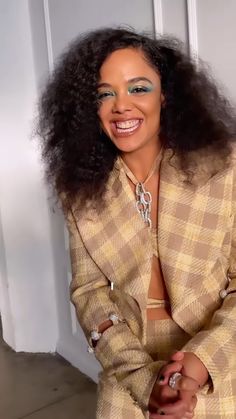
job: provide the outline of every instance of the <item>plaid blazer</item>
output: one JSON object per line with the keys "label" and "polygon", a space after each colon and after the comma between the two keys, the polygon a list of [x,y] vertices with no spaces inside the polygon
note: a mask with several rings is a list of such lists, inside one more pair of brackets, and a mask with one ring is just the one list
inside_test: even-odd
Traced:
{"label": "plaid blazer", "polygon": [[[158,230],[159,255],[164,278],[171,305],[172,316],[175,322],[192,337],[182,350],[195,353],[207,367],[213,383],[206,391],[215,391],[230,369],[235,368],[236,328],[236,212],[235,153],[233,153],[231,166],[198,186],[186,185],[181,175],[169,162],[169,150],[164,153],[160,171]],[[67,217],[70,239],[72,269],[71,298],[76,308],[79,321],[89,342],[90,333],[106,320],[111,313],[117,314],[120,320],[118,324],[106,330],[98,342],[95,350],[95,354],[107,375],[114,374],[119,382],[132,396],[142,409],[146,410],[150,393],[162,361],[154,361],[145,351],[142,344],[145,333],[147,299],[151,273],[152,250],[148,230],[135,208],[134,197],[122,168],[116,163],[107,183],[106,206],[99,210],[92,208],[83,212],[72,208]]]}

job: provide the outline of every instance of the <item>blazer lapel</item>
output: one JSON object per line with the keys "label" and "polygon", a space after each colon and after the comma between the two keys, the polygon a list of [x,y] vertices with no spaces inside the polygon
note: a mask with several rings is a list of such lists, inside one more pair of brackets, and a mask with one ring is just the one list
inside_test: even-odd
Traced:
{"label": "blazer lapel", "polygon": [[89,253],[104,275],[116,286],[135,297],[141,308],[146,307],[146,297],[150,279],[151,269],[150,263],[151,247],[148,237],[148,230],[135,208],[135,202],[132,191],[129,185],[125,174],[117,162],[110,176],[107,186],[106,201],[107,205],[101,210],[94,208],[78,219],[78,226],[83,241]]}
{"label": "blazer lapel", "polygon": [[[216,299],[212,299],[211,292],[213,288],[219,287],[213,273],[219,270],[221,253],[226,229],[230,219],[230,206],[225,204],[230,202],[231,176],[224,173],[215,176],[215,178],[198,187],[184,183],[183,178],[172,165],[168,163],[168,152],[161,165],[161,171],[159,195],[158,239],[160,260],[164,278],[171,303],[173,318],[180,326],[190,333],[195,333],[199,325],[199,319],[211,312],[211,308],[219,303],[218,292]],[[212,274],[211,289],[209,285],[209,278]],[[221,273],[222,277],[221,281],[225,279]]]}
{"label": "blazer lapel", "polygon": [[[173,309],[176,303],[183,297],[183,289],[179,280],[180,272],[185,273],[185,280],[192,264],[192,258],[191,249],[185,249],[186,244],[189,240],[195,241],[199,231],[196,229],[189,230],[188,219],[190,212],[192,201],[194,195],[190,188],[183,184],[182,178],[178,176],[177,171],[169,165],[167,155],[162,163],[161,170],[159,193],[158,239],[159,254],[162,270],[168,293],[170,297]],[[183,285],[183,275],[181,281]]]}

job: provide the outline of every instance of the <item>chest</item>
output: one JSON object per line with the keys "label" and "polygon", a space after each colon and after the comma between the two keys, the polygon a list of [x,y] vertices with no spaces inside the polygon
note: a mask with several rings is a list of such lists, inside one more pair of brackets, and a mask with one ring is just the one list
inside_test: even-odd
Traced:
{"label": "chest", "polygon": [[[153,224],[157,226],[159,255],[161,266],[169,296],[173,301],[182,300],[185,292],[191,293],[193,301],[197,294],[206,293],[206,289],[216,288],[214,293],[224,280],[224,273],[227,269],[230,248],[232,225],[232,178],[231,174],[216,177],[201,187],[193,188],[185,185],[174,176],[162,169],[160,177],[159,186],[157,182],[149,186],[153,196],[152,216]],[[136,208],[135,202],[134,187],[130,185],[124,173],[117,173],[110,186],[107,204],[101,211],[88,212],[78,223],[82,239],[90,255],[104,275],[111,281],[126,292],[134,297],[139,303],[145,307],[151,273],[152,247],[149,238],[148,230]]]}
{"label": "chest", "polygon": [[[155,229],[157,228],[158,218],[158,210],[159,188],[159,182],[160,178],[159,173],[155,173],[149,180],[148,182],[143,185],[144,191],[149,193],[150,205],[150,216],[151,220],[152,228]],[[130,197],[134,201],[136,208],[136,210],[138,210],[140,198],[137,194],[137,191],[136,186],[128,177],[127,180],[129,186],[132,193]]]}

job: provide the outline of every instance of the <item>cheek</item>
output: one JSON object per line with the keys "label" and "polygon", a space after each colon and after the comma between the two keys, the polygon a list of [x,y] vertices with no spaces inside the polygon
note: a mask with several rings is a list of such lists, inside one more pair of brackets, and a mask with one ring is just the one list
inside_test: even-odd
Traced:
{"label": "cheek", "polygon": [[160,97],[155,94],[156,95],[150,95],[147,101],[147,97],[143,98],[143,100],[139,99],[139,103],[136,105],[147,115],[145,116],[151,115],[155,113],[160,113],[161,105],[161,97]]}
{"label": "cheek", "polygon": [[159,132],[160,128],[160,119],[161,105],[159,101],[155,100],[153,100],[152,104],[149,104],[152,106],[147,107],[146,110],[146,115],[148,126],[150,130],[150,132]]}
{"label": "cheek", "polygon": [[110,127],[108,115],[103,106],[102,105],[102,109],[99,109],[97,113],[100,122],[100,126],[101,128],[108,137],[112,136],[111,135],[110,131]]}
{"label": "cheek", "polygon": [[106,125],[106,124],[108,120],[108,111],[104,105],[103,103],[98,111],[98,114],[97,112],[100,121],[102,125]]}
{"label": "cheek", "polygon": [[159,124],[160,117],[161,105],[159,101],[155,100],[153,100],[152,103],[150,103],[142,108],[143,112],[145,115],[145,116],[150,123]]}

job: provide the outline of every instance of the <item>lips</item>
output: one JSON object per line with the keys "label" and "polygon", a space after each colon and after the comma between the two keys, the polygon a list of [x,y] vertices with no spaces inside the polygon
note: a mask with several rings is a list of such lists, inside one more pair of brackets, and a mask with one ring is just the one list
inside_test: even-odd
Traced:
{"label": "lips", "polygon": [[114,135],[117,136],[124,136],[131,135],[138,130],[142,123],[142,120],[140,119],[128,119],[130,120],[114,121],[112,123],[112,130]]}

